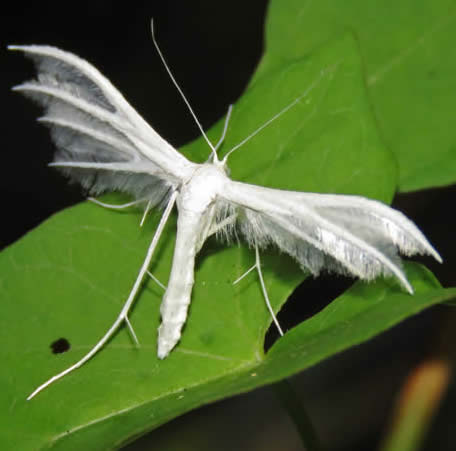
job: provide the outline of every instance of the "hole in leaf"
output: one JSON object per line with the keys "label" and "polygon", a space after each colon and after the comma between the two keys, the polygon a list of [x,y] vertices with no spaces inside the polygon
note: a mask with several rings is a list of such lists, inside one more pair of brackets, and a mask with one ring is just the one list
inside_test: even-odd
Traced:
{"label": "hole in leaf", "polygon": [[[297,287],[289,297],[277,316],[278,321],[285,333],[292,328],[315,315],[347,290],[357,280],[354,278],[324,274],[317,277],[309,277]],[[280,336],[274,323],[272,323],[266,333],[264,345],[265,353],[269,350],[274,343]]]}
{"label": "hole in leaf", "polygon": [[70,349],[70,345],[69,341],[65,338],[60,338],[51,343],[50,348],[52,349],[52,353],[57,354],[63,353],[68,351]]}

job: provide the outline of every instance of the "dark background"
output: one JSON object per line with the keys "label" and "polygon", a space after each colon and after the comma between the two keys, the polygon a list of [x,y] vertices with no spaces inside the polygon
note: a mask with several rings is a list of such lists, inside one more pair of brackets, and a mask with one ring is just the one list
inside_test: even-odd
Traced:
{"label": "dark background", "polygon": [[[206,130],[225,113],[227,106],[241,95],[261,56],[263,45],[263,26],[267,2],[263,0],[216,2],[208,0],[195,1],[119,2],[94,0],[75,3],[34,2],[2,7],[0,20],[1,100],[2,171],[0,179],[2,198],[1,247],[12,243],[54,213],[83,199],[77,187],[68,185],[63,177],[47,166],[54,150],[47,130],[35,122],[39,109],[21,96],[9,91],[10,87],[33,77],[32,65],[20,55],[6,52],[7,44],[50,44],[73,52],[88,60],[104,73],[161,136],[177,147],[199,136],[198,130],[159,61],[151,41],[149,23],[151,16],[155,20],[158,39],[167,60]],[[331,450],[374,450],[386,428],[396,394],[408,373],[420,362],[447,351],[454,342],[455,319],[450,307],[439,306],[408,320],[373,340],[330,359],[290,380],[304,403],[322,441]],[[302,449],[293,426],[272,390],[266,388],[208,406],[170,422],[127,448],[131,450],[149,449],[288,450]],[[423,260],[445,286],[456,286],[454,269],[456,260],[454,204],[456,188],[449,187],[396,196],[394,204],[419,225],[444,258],[445,264],[441,266],[429,259]],[[288,328],[310,316],[329,302],[352,281],[326,277],[306,281],[280,315],[281,324]],[[456,391],[452,385],[433,424],[425,450],[455,450],[453,429],[456,412]],[[274,340],[273,331],[267,339]]]}

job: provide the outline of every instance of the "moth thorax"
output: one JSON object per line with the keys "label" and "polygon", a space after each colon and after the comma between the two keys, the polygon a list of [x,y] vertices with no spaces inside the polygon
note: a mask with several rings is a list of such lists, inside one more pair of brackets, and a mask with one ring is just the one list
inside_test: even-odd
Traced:
{"label": "moth thorax", "polygon": [[205,211],[210,204],[212,204],[223,191],[227,178],[223,167],[212,164],[202,164],[196,169],[192,176],[182,187],[179,201],[180,207],[190,211],[199,212]]}

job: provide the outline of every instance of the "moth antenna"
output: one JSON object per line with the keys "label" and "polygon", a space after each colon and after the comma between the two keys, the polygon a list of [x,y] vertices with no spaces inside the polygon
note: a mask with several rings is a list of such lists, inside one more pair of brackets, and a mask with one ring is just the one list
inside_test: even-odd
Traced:
{"label": "moth antenna", "polygon": [[152,39],[157,52],[167,72],[186,105],[201,133],[204,138],[209,146],[214,156],[214,160],[218,161],[216,149],[210,141],[205,132],[203,128],[186,97],[182,90],[178,84],[169,67],[157,42],[155,35],[153,17],[151,20],[151,29]]}
{"label": "moth antenna", "polygon": [[215,146],[215,150],[218,150],[221,145],[224,141],[226,136],[228,125],[231,117],[232,109],[233,111],[233,106],[234,105],[230,104],[225,118],[224,126],[221,137]]}
{"label": "moth antenna", "polygon": [[226,162],[230,154],[231,154],[259,133],[265,128],[297,104],[307,93],[307,90],[306,93],[300,96],[268,120],[253,132],[245,138],[228,152],[223,159],[223,163],[227,163]]}
{"label": "moth antenna", "polygon": [[224,157],[222,161],[225,165],[229,156],[229,155],[242,146],[251,139],[259,133],[265,128],[297,104],[312,90],[325,74],[324,70],[320,75],[303,93],[277,113],[263,124],[230,150]]}

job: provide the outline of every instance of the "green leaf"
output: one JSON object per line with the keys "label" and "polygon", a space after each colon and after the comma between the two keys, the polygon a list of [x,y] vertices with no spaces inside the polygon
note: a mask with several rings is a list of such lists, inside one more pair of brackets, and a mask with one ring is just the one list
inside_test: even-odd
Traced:
{"label": "green leaf", "polygon": [[[51,386],[28,403],[24,398],[40,383],[76,362],[93,346],[117,316],[135,278],[159,218],[159,212],[139,230],[139,213],[108,211],[86,202],[56,215],[0,254],[1,284],[4,310],[0,320],[0,340],[13,344],[0,350],[4,371],[0,372],[1,449],[99,450],[113,448],[185,412],[209,402],[279,380],[378,333],[423,308],[455,296],[455,290],[442,290],[428,272],[417,265],[408,265],[408,274],[418,293],[414,298],[401,292],[394,280],[367,285],[359,283],[320,313],[287,333],[265,356],[263,349],[264,336],[270,321],[256,276],[252,275],[234,287],[231,283],[253,263],[253,252],[240,245],[225,246],[210,240],[199,255],[191,311],[180,343],[167,359],[159,361],[156,356],[156,340],[162,290],[150,280],[144,285],[130,318],[142,345],[136,350],[124,327],[89,363]],[[256,82],[235,107],[225,150],[242,139],[308,88],[309,92],[302,102],[235,153],[230,161],[233,178],[271,186],[303,190],[360,193],[388,201],[392,197],[396,180],[394,160],[380,142],[366,97],[357,45],[348,34],[306,58],[273,70]],[[265,279],[274,307],[277,311],[304,276],[291,260],[272,251],[263,257]],[[173,216],[160,242],[150,270],[165,283],[171,263],[176,224]],[[209,152],[201,139],[182,150],[193,159],[205,160]],[[50,345],[62,337],[71,345],[69,352],[53,355]],[[220,123],[209,134],[215,139],[221,128]]]}
{"label": "green leaf", "polygon": [[453,56],[456,37],[456,7],[453,0],[404,0],[400,2],[367,0],[303,2],[299,0],[274,1],[270,3],[266,38],[268,50],[256,75],[257,79],[272,69],[307,55],[312,49],[348,29],[354,31],[362,54],[370,97],[385,141],[397,157],[400,172],[399,187],[402,192],[454,183],[456,179],[456,134],[454,124],[454,111],[456,103],[456,60]]}

